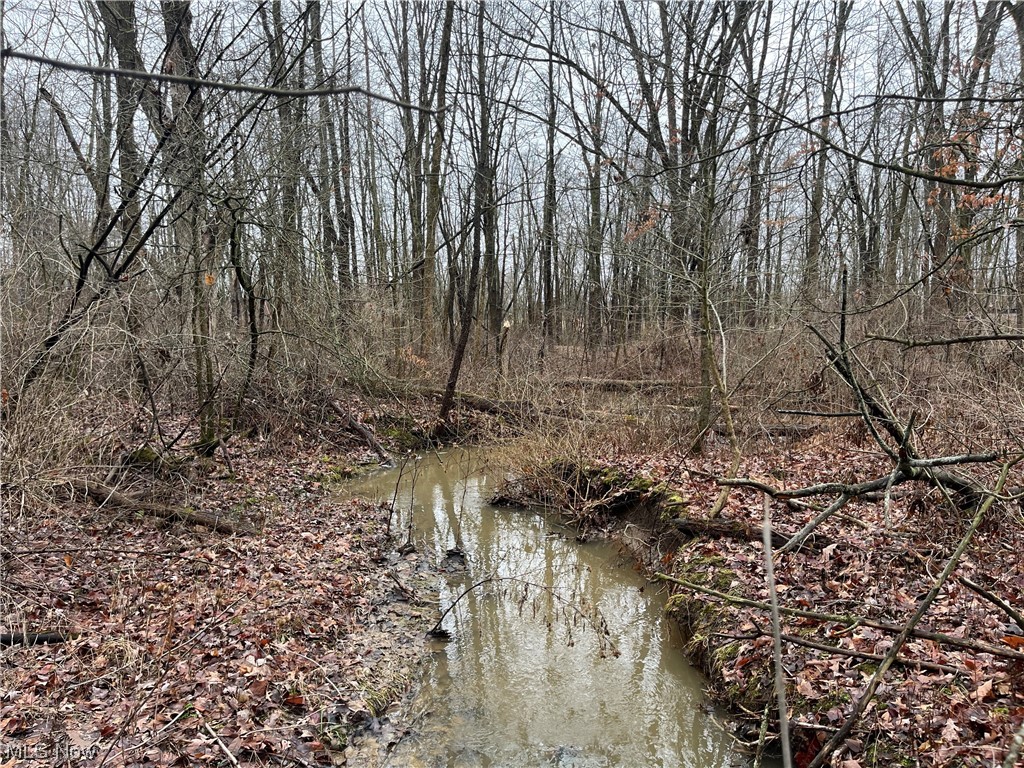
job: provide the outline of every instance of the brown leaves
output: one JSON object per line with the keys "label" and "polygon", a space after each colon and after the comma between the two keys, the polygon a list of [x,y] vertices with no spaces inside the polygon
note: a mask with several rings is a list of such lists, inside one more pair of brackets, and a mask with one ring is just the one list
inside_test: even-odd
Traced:
{"label": "brown leaves", "polygon": [[[1019,685],[1020,673],[1006,659],[914,637],[900,651],[901,662],[888,671],[875,700],[833,765],[896,764],[907,758],[926,768],[997,765],[1024,718],[1024,689]],[[900,626],[914,611],[947,558],[956,526],[942,523],[941,499],[929,497],[894,499],[889,507],[861,501],[850,502],[847,519],[833,518],[820,529],[831,543],[819,550],[796,551],[775,558],[781,606],[873,619]],[[694,630],[687,651],[708,673],[716,692],[752,712],[761,712],[771,691],[770,619],[762,611],[681,590],[677,615]],[[783,665],[789,674],[799,766],[808,764],[820,746],[819,735],[842,726],[879,661],[784,643]],[[734,595],[764,601],[766,596],[762,547],[756,542],[698,538],[653,564],[672,575]],[[781,456],[766,451],[747,458],[740,475],[769,478],[775,487],[801,487],[834,480],[840,470],[862,477],[886,474],[885,458],[846,448],[834,435],[820,434]],[[646,456],[616,454],[611,447],[596,459],[625,475],[644,475],[689,499],[687,514],[695,516],[712,507],[717,491],[713,478],[727,474],[728,457]],[[1024,638],[1010,631],[1007,615],[966,588],[951,582],[931,607],[920,628],[1015,649],[1024,648]],[[994,525],[984,529],[961,561],[958,574],[975,575],[1011,603],[1024,581],[1024,532],[1018,526]],[[870,627],[783,616],[784,634],[880,658],[891,650],[896,633]],[[753,492],[738,489],[731,496],[723,517],[752,524],[761,522],[761,498]],[[797,531],[815,515],[815,510],[776,504],[771,509],[773,525],[786,534]],[[951,671],[914,667],[915,660],[948,667]]]}
{"label": "brown leaves", "polygon": [[[29,626],[55,626],[61,617],[81,632],[81,639],[61,645],[5,650],[4,692],[10,695],[0,700],[0,739],[6,744],[33,744],[48,734],[74,728],[91,744],[113,750],[108,764],[217,765],[225,763],[225,746],[242,764],[271,756],[310,765],[327,759],[320,717],[342,697],[357,699],[368,679],[397,656],[408,671],[421,646],[421,624],[387,621],[392,636],[385,641],[368,633],[389,609],[390,589],[379,554],[387,549],[385,509],[355,502],[337,503],[324,489],[323,472],[345,458],[324,461],[323,446],[310,441],[304,452],[285,456],[232,447],[234,470],[243,481],[201,479],[194,490],[206,508],[236,514],[257,507],[269,522],[261,537],[232,537],[133,516],[114,518],[87,505],[69,515],[34,517],[18,533],[18,548],[42,553],[11,561],[11,576],[31,598],[17,620]],[[371,661],[370,650],[391,649]]]}

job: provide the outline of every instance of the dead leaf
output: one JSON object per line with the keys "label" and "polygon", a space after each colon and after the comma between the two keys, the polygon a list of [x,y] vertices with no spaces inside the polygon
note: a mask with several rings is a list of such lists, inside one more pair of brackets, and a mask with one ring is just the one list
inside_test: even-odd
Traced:
{"label": "dead leaf", "polygon": [[942,730],[941,735],[942,739],[947,743],[957,742],[959,730],[952,718],[948,718]]}
{"label": "dead leaf", "polygon": [[976,701],[981,702],[990,695],[993,687],[993,680],[987,680],[980,685],[974,693],[974,697]]}

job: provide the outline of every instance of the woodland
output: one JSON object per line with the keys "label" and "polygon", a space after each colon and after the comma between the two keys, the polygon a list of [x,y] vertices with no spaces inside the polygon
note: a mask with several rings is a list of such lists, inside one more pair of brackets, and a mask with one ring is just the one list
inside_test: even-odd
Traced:
{"label": "woodland", "polygon": [[364,464],[456,442],[500,445],[510,479],[495,501],[544,506],[575,521],[584,536],[644,530],[635,558],[664,589],[713,700],[729,710],[738,743],[801,767],[886,765],[1015,767],[1024,759],[1024,4],[1008,2],[584,2],[247,2],[0,0],[0,122],[0,766],[56,749],[74,765],[363,764],[351,748],[360,729],[378,728],[408,685],[431,616],[394,607],[420,577],[388,569],[384,553],[397,548],[388,511],[329,490]]}

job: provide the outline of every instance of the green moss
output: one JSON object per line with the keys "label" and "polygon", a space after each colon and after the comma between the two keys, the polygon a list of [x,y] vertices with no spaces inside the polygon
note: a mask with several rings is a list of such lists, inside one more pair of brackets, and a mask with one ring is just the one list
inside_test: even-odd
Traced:
{"label": "green moss", "polygon": [[739,643],[729,643],[719,647],[713,652],[714,661],[723,667],[734,663],[739,654],[740,647]]}
{"label": "green moss", "polygon": [[382,440],[392,444],[403,450],[414,450],[422,447],[429,442],[428,436],[424,434],[422,428],[413,417],[405,415],[382,416],[376,423],[375,427],[377,434]]}
{"label": "green moss", "polygon": [[161,460],[160,454],[150,446],[144,445],[129,453],[125,463],[140,466],[158,464]]}
{"label": "green moss", "polygon": [[684,508],[688,506],[688,502],[683,496],[678,493],[669,491],[667,488],[660,503],[665,507],[678,508]]}
{"label": "green moss", "polygon": [[[741,651],[741,644],[733,641],[722,642],[722,635],[734,632],[735,612],[733,607],[686,588],[682,588],[668,600],[666,611],[680,626],[686,641],[684,650],[691,662],[705,673],[725,704],[736,710],[760,711],[771,695],[773,680],[767,659],[759,658],[749,663],[738,681],[726,682],[726,672],[734,669]],[[674,572],[680,579],[727,592],[736,576],[720,555],[695,556],[688,561],[676,563]]]}
{"label": "green moss", "polygon": [[696,556],[688,561],[676,563],[675,575],[684,580],[724,592],[730,588],[735,578],[735,573],[725,566],[726,560],[722,557],[717,555]]}
{"label": "green moss", "polygon": [[347,465],[338,465],[329,469],[322,477],[322,482],[339,482],[351,478],[354,473],[353,468]]}
{"label": "green moss", "polygon": [[314,474],[310,476],[311,480],[318,481],[325,484],[337,483],[349,479],[354,476],[357,472],[355,468],[347,464],[337,462],[336,457],[327,454],[320,456],[320,461],[324,466],[323,471]]}

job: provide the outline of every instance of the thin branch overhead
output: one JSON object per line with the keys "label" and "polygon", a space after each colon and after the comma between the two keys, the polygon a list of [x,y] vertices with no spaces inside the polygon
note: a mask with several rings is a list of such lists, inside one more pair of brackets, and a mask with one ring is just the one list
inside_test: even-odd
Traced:
{"label": "thin branch overhead", "polygon": [[354,85],[312,89],[294,89],[249,85],[170,74],[154,73],[139,70],[81,64],[17,51],[10,47],[0,49],[0,59],[18,59],[48,65],[62,70],[94,74],[106,74],[148,81],[165,82],[195,87],[289,98],[308,98],[333,95],[358,94],[403,108],[435,115],[435,110],[409,103]]}

